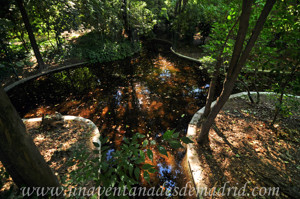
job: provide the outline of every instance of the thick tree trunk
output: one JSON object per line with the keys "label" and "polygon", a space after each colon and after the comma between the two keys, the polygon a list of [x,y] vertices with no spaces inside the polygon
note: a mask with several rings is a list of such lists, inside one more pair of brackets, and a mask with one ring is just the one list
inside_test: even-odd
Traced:
{"label": "thick tree trunk", "polygon": [[20,188],[24,186],[29,187],[60,187],[59,181],[45,161],[38,150],[29,134],[26,132],[26,128],[2,87],[0,87],[0,160],[3,164],[7,171],[11,176],[18,187]]}
{"label": "thick tree trunk", "polygon": [[39,48],[36,42],[35,37],[33,33],[31,25],[29,21],[29,19],[22,0],[16,0],[17,6],[19,7],[26,30],[27,30],[30,41],[32,47],[36,58],[39,66],[39,69],[42,70],[46,68],[46,65],[45,65],[39,50]]}
{"label": "thick tree trunk", "polygon": [[224,105],[229,98],[234,86],[234,84],[251,51],[261,31],[266,20],[276,1],[277,0],[267,0],[267,1],[254,28],[251,36],[243,52],[243,46],[248,28],[249,24],[249,20],[251,12],[251,7],[254,0],[243,0],[242,13],[240,19],[239,29],[233,53],[229,67],[226,77],[224,81],[223,88],[221,93],[217,100],[216,104],[211,110],[206,119],[202,122],[201,129],[199,136],[197,140],[200,144],[208,141],[208,134],[211,127],[217,115]]}

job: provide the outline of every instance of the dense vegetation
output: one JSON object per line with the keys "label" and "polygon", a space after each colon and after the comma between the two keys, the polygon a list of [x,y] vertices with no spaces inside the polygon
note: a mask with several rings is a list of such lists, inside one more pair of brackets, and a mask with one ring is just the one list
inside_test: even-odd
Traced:
{"label": "dense vegetation", "polygon": [[[237,77],[240,83],[238,86],[249,87],[259,90],[266,88],[270,91],[280,93],[272,124],[274,124],[278,114],[289,116],[291,107],[285,106],[284,97],[285,93],[300,95],[300,86],[299,65],[300,61],[299,50],[300,37],[299,2],[295,0],[268,1],[262,0],[248,1],[250,8],[246,9],[240,0],[217,0],[213,1],[205,0],[146,0],[142,1],[132,0],[113,0],[109,1],[87,0],[57,0],[53,1],[47,0],[42,1],[34,0],[2,0],[0,6],[0,43],[1,47],[0,58],[0,79],[4,85],[12,79],[18,79],[27,73],[36,73],[58,65],[62,66],[71,63],[87,62],[92,63],[99,63],[123,59],[136,53],[141,49],[143,41],[156,38],[169,40],[175,50],[184,45],[193,46],[203,50],[202,55],[199,59],[215,81],[222,82],[232,78],[233,85]],[[125,158],[129,154],[125,144],[116,156],[125,157],[122,163],[126,171],[114,171],[115,175],[120,175],[122,185],[128,183],[131,187],[138,179],[140,170],[133,170],[134,161],[143,161],[144,157],[135,159],[137,155],[127,164]],[[241,60],[246,50],[245,61],[241,63],[242,73],[237,69],[237,76],[233,75],[235,71],[233,64],[238,46],[237,41],[240,41]],[[135,154],[142,153],[140,149],[128,141],[125,141]],[[255,38],[249,52],[247,47],[255,33],[259,38]],[[96,181],[100,184],[106,183],[108,186],[115,183],[115,179],[109,182]],[[241,23],[243,19],[248,23],[244,31]],[[146,171],[154,172],[151,166],[146,164]],[[106,163],[94,167],[105,167],[104,172],[108,169]],[[4,178],[6,174],[0,169],[0,176]],[[126,173],[132,176],[134,171],[135,177],[130,180]],[[270,3],[269,11],[265,11],[264,7]],[[260,20],[265,13],[267,20]],[[140,135],[132,138],[134,143]],[[151,158],[151,151],[147,151],[147,155]],[[105,175],[110,175],[113,171],[109,170]],[[80,177],[77,172],[74,181]],[[160,148],[160,152],[165,153],[164,148]],[[180,143],[177,139],[175,149]],[[245,12],[252,12],[247,17]],[[212,90],[213,98],[217,95]],[[90,174],[96,178],[97,173]],[[259,25],[262,29],[256,32]],[[205,116],[209,116],[210,109]],[[185,143],[190,142],[184,138]],[[244,37],[240,40],[236,38]],[[145,172],[147,178],[149,174]]]}

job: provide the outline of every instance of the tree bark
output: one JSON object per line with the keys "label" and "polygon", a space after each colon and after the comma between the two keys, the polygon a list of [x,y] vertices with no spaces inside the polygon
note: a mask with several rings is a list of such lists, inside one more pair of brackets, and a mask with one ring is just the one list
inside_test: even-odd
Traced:
{"label": "tree bark", "polygon": [[224,50],[231,34],[232,33],[234,28],[237,24],[239,20],[240,17],[239,17],[234,24],[227,35],[227,36],[224,42],[223,46],[217,59],[217,62],[215,66],[213,76],[210,82],[210,85],[208,94],[204,111],[203,116],[205,118],[207,117],[211,110],[211,105],[213,101],[215,94],[215,89],[217,84],[217,80],[219,76],[220,72],[220,68],[222,64],[222,58]]}
{"label": "tree bark", "polygon": [[204,143],[208,141],[208,137],[209,131],[217,115],[224,105],[229,98],[234,86],[234,84],[251,51],[261,31],[266,20],[276,1],[277,0],[267,0],[267,1],[254,28],[250,38],[243,52],[243,48],[245,39],[249,24],[249,22],[253,0],[243,0],[242,13],[240,19],[238,34],[235,44],[233,53],[227,74],[223,84],[223,88],[221,93],[217,100],[216,104],[211,110],[207,118],[202,122],[201,129],[199,136],[197,140],[200,143]]}
{"label": "tree bark", "polygon": [[16,0],[17,5],[21,13],[23,21],[25,25],[26,30],[27,30],[30,41],[32,47],[36,58],[39,66],[39,68],[41,71],[45,69],[46,67],[46,65],[45,65],[39,50],[39,48],[36,42],[35,36],[34,36],[30,22],[22,0]]}
{"label": "tree bark", "polygon": [[14,107],[7,96],[2,87],[0,87],[0,160],[3,164],[7,171],[13,179],[16,185],[20,188],[24,186],[29,187],[60,187],[59,181],[45,161],[38,150],[29,134],[26,132],[26,128]]}

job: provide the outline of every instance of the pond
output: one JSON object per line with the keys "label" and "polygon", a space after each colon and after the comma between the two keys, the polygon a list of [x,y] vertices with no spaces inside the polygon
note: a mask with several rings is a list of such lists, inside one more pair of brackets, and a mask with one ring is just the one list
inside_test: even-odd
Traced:
{"label": "pond", "polygon": [[[140,54],[124,60],[72,69],[44,76],[13,89],[8,93],[14,105],[22,117],[28,118],[35,117],[40,117],[44,114],[50,114],[56,111],[64,115],[75,115],[90,119],[98,126],[101,133],[109,137],[114,146],[118,147],[122,143],[123,137],[138,132],[146,135],[159,143],[162,136],[167,129],[175,129],[181,136],[185,136],[189,122],[196,111],[204,105],[209,85],[209,81],[207,73],[199,68],[198,64],[179,58],[171,53],[168,45],[161,43],[145,43],[143,50]],[[185,150],[173,150],[169,149],[168,156],[160,156],[154,151],[154,155],[158,157],[154,160],[158,170],[157,174],[151,176],[151,181],[159,185],[166,183],[169,187],[178,186],[189,180],[182,168],[182,161],[185,155]]]}

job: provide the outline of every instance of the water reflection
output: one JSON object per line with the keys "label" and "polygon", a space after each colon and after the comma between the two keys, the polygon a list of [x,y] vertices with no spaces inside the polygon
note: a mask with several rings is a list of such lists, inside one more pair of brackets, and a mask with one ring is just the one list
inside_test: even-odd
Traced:
{"label": "water reflection", "polygon": [[[57,111],[63,114],[82,116],[90,119],[98,126],[101,133],[110,137],[116,148],[121,144],[124,136],[125,135],[130,137],[134,132],[146,133],[150,132],[150,136],[158,142],[160,142],[161,136],[167,129],[174,129],[182,135],[186,134],[187,125],[193,115],[198,109],[204,105],[208,84],[207,75],[200,71],[197,64],[187,61],[181,60],[168,52],[168,47],[163,46],[159,46],[163,51],[152,52],[147,47],[142,51],[140,56],[120,61],[70,70],[65,71],[42,77],[37,80],[29,82],[22,86],[12,90],[9,94],[14,105],[20,113],[22,117],[33,117],[40,116]],[[156,162],[159,169],[159,180],[163,182],[167,181],[171,187],[175,185],[176,180],[171,177],[180,175],[180,167],[176,163],[180,162],[181,157],[176,156],[176,152]],[[158,178],[153,175],[152,178]]]}

